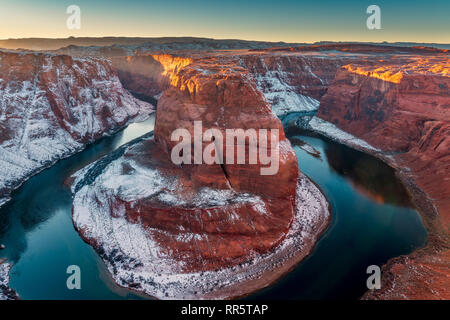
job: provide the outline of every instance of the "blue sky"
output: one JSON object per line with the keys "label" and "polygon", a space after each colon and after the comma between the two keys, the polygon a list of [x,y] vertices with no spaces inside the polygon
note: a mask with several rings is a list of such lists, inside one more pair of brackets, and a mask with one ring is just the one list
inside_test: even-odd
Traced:
{"label": "blue sky", "polygon": [[[104,36],[139,36],[143,37],[176,36],[191,36],[221,38],[236,38],[252,40],[262,40],[296,42],[310,42],[326,40],[341,41],[405,41],[450,43],[450,0],[411,1],[299,1],[286,0],[272,1],[261,0],[257,1],[232,0],[226,1],[182,0],[148,1],[130,0],[126,1],[80,0],[61,1],[55,0],[40,1],[22,0],[6,1],[0,0],[0,38],[35,37]],[[381,7],[381,30],[367,30],[366,25],[366,8],[373,3]],[[72,4],[77,4],[81,9],[81,30],[69,30],[66,26],[66,8]]]}

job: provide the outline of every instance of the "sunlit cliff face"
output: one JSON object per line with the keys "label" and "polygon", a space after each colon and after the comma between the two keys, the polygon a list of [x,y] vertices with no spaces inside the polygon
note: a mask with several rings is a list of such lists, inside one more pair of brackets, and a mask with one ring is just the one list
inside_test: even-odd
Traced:
{"label": "sunlit cliff face", "polygon": [[153,55],[153,58],[161,64],[164,69],[161,75],[170,79],[170,85],[182,91],[186,91],[194,98],[202,98],[204,92],[215,80],[215,86],[219,87],[223,81],[231,81],[236,78],[245,77],[248,75],[247,70],[238,65],[234,59],[221,57],[206,57],[188,58],[164,54],[162,55]]}
{"label": "sunlit cliff face", "polygon": [[162,54],[160,55],[152,55],[153,58],[161,64],[164,70],[161,75],[169,78],[171,85],[176,86],[177,79],[177,75],[178,71],[185,67],[189,65],[193,62],[193,59],[185,57],[180,57],[167,54]]}
{"label": "sunlit cliff face", "polygon": [[157,96],[170,87],[175,87],[182,91],[187,91],[191,96],[195,96],[198,90],[205,81],[211,84],[211,80],[216,80],[216,85],[219,86],[220,82],[233,77],[244,76],[248,74],[247,70],[238,65],[236,60],[230,57],[212,56],[205,56],[201,54],[191,53],[189,57],[183,55],[161,54],[144,54],[140,53],[132,56],[120,57],[112,60],[116,69],[119,70],[119,77],[126,88],[132,91],[153,96]]}
{"label": "sunlit cliff face", "polygon": [[[439,75],[448,77],[450,74],[450,60],[446,54],[445,56],[433,57],[415,58],[411,59],[411,62],[405,64],[395,65],[386,64],[382,66],[364,66],[346,65],[342,67],[350,72],[387,81],[393,83],[400,83],[404,76],[410,74]],[[385,61],[379,59],[380,63],[385,63]]]}
{"label": "sunlit cliff face", "polygon": [[448,56],[444,59],[430,58],[418,58],[415,62],[408,65],[410,69],[416,72],[425,74],[429,73],[442,75],[445,76],[450,76],[450,60]]}
{"label": "sunlit cliff face", "polygon": [[397,67],[392,71],[390,66],[375,68],[377,69],[373,69],[367,67],[363,67],[348,65],[342,67],[350,72],[358,74],[383,80],[389,82],[395,83],[399,83],[403,77],[402,71],[396,71]]}

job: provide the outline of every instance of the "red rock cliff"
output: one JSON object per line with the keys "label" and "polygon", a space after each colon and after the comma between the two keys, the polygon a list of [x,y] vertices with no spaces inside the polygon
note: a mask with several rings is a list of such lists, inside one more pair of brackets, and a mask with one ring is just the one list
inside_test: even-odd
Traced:
{"label": "red rock cliff", "polygon": [[85,144],[93,141],[112,131],[116,130],[138,116],[146,116],[154,110],[151,105],[135,99],[124,89],[110,63],[103,59],[75,58],[69,56],[38,53],[0,52],[0,205],[6,200],[10,191],[16,187],[32,174],[59,159],[82,149]]}
{"label": "red rock cliff", "polygon": [[[416,193],[416,203],[421,211],[429,233],[428,246],[408,256],[393,259],[384,267],[383,290],[366,293],[366,298],[387,299],[450,299],[449,239],[450,225],[450,84],[448,55],[438,55],[434,57],[416,57],[399,64],[382,63],[375,66],[346,65],[339,70],[331,86],[321,100],[318,116],[335,124],[340,128],[366,141],[390,155],[395,160],[390,162],[399,169],[405,182],[412,181],[411,190]],[[417,192],[415,185],[421,190]]]}
{"label": "red rock cliff", "polygon": [[[167,56],[155,57],[168,72],[171,85],[163,94],[158,103],[154,134],[155,138],[144,142],[130,149],[123,158],[133,162],[126,164],[128,174],[143,168],[160,176],[168,186],[157,193],[143,196],[137,194],[132,202],[129,197],[114,197],[108,202],[113,213],[124,205],[127,217],[132,221],[140,221],[163,252],[176,261],[177,271],[190,272],[213,270],[231,266],[247,261],[256,254],[266,253],[280,244],[288,232],[293,220],[299,174],[296,156],[289,142],[286,138],[280,121],[273,113],[249,75],[232,61],[218,65],[214,61],[198,59],[178,71],[171,67],[174,60]],[[213,128],[221,131],[224,138],[226,129],[278,129],[279,141],[269,140],[266,153],[275,152],[275,146],[279,148],[278,170],[272,175],[261,175],[261,167],[268,167],[260,162],[249,164],[248,146],[246,146],[246,164],[229,164],[225,159],[224,164],[191,164],[175,165],[171,160],[171,150],[179,142],[170,140],[175,129],[188,129],[194,137],[193,126],[195,121],[202,121],[203,131]],[[237,152],[236,141],[230,144],[224,139],[223,150],[224,155],[233,147],[233,157]],[[258,141],[257,148],[266,148]],[[168,187],[175,182],[176,187]]]}
{"label": "red rock cliff", "polygon": [[[171,87],[164,92],[158,103],[155,130],[156,148],[161,149],[168,161],[172,148],[178,143],[170,140],[173,130],[180,128],[188,129],[194,137],[193,127],[194,121],[202,121],[203,131],[212,128],[220,130],[225,138],[225,129],[278,129],[280,150],[279,169],[276,175],[261,175],[261,164],[249,165],[247,148],[246,164],[200,165],[183,165],[183,170],[168,169],[171,173],[183,178],[184,193],[196,194],[206,187],[218,190],[252,194],[262,198],[265,214],[261,214],[260,210],[247,204],[236,204],[201,209],[171,208],[159,210],[177,213],[179,221],[173,224],[178,226],[186,216],[186,211],[201,217],[198,225],[186,226],[186,230],[200,234],[204,239],[196,239],[196,245],[201,248],[211,247],[216,249],[207,253],[202,250],[196,253],[191,245],[187,246],[181,241],[162,241],[161,243],[170,246],[172,250],[185,253],[191,251],[190,256],[202,255],[195,260],[202,263],[198,265],[191,261],[189,270],[218,268],[245,261],[254,250],[263,253],[277,246],[286,234],[292,222],[298,174],[297,159],[284,134],[281,123],[270,111],[270,107],[244,70],[235,65],[214,65],[209,60],[206,64],[200,60],[171,75]],[[234,213],[238,218],[233,223],[215,222],[219,216],[232,216]],[[158,225],[168,231],[169,226],[152,218],[147,220],[150,226]],[[154,217],[155,207],[151,206],[145,210]],[[232,147],[224,141],[223,153]],[[173,60],[165,58],[162,63],[167,69],[167,60],[170,64]],[[174,236],[180,231],[173,229]],[[208,216],[216,217],[211,220]]]}
{"label": "red rock cliff", "polygon": [[171,76],[176,73],[182,68],[192,62],[192,58],[179,57],[166,54],[140,54],[138,53],[134,55],[124,56],[112,56],[111,59],[121,81],[125,88],[134,92],[152,96],[157,96],[170,86]]}
{"label": "red rock cliff", "polygon": [[381,150],[394,153],[397,160],[413,170],[416,174],[419,187],[433,198],[446,225],[450,224],[450,188],[444,188],[433,181],[439,180],[448,187],[447,179],[441,177],[448,176],[450,168],[450,155],[449,151],[450,139],[448,133],[450,122],[450,83],[448,59],[442,58],[428,58],[401,65],[387,65],[379,67],[361,67],[350,65],[342,67],[337,74],[332,86],[328,90],[327,94],[322,98],[318,116],[363,139]]}

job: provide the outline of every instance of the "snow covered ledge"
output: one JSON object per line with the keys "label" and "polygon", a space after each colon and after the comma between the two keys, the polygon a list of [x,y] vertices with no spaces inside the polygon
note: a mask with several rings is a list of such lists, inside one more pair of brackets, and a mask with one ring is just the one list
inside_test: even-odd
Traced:
{"label": "snow covered ledge", "polygon": [[374,147],[364,140],[356,137],[353,135],[341,129],[335,125],[316,116],[312,117],[308,116],[301,119],[297,120],[297,125],[305,129],[313,131],[318,133],[330,139],[354,148],[356,149],[374,153],[381,152],[381,150]]}
{"label": "snow covered ledge", "polygon": [[14,290],[9,287],[9,273],[12,266],[11,264],[4,262],[0,261],[0,300],[15,300],[19,299],[18,295],[17,294]]}
{"label": "snow covered ledge", "polygon": [[[184,273],[180,271],[179,262],[162,253],[161,247],[141,225],[140,222],[130,222],[123,213],[111,216],[109,197],[111,192],[129,200],[149,196],[149,192],[161,196],[170,202],[178,200],[165,197],[161,189],[170,190],[173,186],[171,182],[162,180],[157,171],[142,172],[141,168],[128,161],[136,171],[136,175],[127,175],[127,180],[123,180],[118,169],[123,163],[121,158],[117,158],[101,170],[93,183],[84,184],[82,180],[89,179],[89,171],[97,171],[94,164],[77,173],[73,187],[74,196],[73,217],[74,225],[86,241],[91,244],[103,259],[112,277],[118,285],[138,291],[159,299],[225,299],[248,295],[273,283],[291,269],[311,252],[318,238],[328,225],[330,218],[329,205],[323,194],[305,175],[301,174],[298,180],[296,210],[292,225],[284,241],[272,251],[262,255],[256,253],[251,260],[239,265],[214,271]],[[197,195],[200,206],[216,206],[229,201],[246,201],[258,206],[258,197],[247,194],[231,194],[220,192],[208,192],[208,198]]]}

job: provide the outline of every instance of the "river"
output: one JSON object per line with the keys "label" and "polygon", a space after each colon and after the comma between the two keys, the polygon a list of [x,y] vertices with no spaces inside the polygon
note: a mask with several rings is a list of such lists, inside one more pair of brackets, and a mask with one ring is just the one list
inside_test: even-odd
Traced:
{"label": "river", "polygon": [[[403,186],[396,177],[393,169],[373,157],[328,140],[306,133],[289,136],[299,159],[299,166],[324,192],[332,207],[332,221],[311,255],[291,272],[274,285],[257,293],[249,298],[288,299],[357,299],[365,292],[367,266],[375,264],[380,266],[392,257],[408,253],[426,243],[426,232],[419,214],[415,211]],[[114,135],[90,145],[82,152],[62,161],[34,176],[13,193],[12,200],[0,209],[0,243],[6,244],[6,249],[0,252],[0,258],[6,258],[13,263],[10,286],[16,290],[22,299],[142,299],[143,297],[115,285],[101,260],[90,246],[83,242],[73,227],[71,218],[72,196],[64,182],[72,173],[122,145],[152,130],[154,126],[154,116],[147,121],[131,125]],[[69,265],[78,265],[81,269],[81,290],[69,290],[66,285],[67,275],[66,270]]]}

